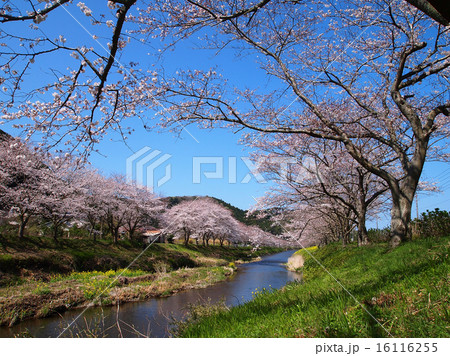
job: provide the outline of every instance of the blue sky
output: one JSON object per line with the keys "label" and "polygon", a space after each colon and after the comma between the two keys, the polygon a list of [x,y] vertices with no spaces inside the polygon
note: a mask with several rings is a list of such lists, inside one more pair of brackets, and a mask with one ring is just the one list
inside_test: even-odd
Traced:
{"label": "blue sky", "polygon": [[[99,149],[106,157],[95,154],[91,157],[92,164],[107,174],[114,172],[126,174],[126,159],[133,153],[146,146],[161,151],[161,155],[165,153],[170,154],[171,158],[165,162],[171,164],[172,172],[171,179],[160,187],[155,188],[155,192],[165,195],[204,195],[215,196],[243,209],[247,209],[255,203],[254,199],[263,195],[266,190],[270,189],[270,182],[260,184],[255,176],[250,175],[251,179],[249,183],[242,183],[243,179],[250,173],[249,169],[240,158],[248,155],[249,150],[238,142],[240,135],[231,133],[223,129],[204,130],[192,127],[187,128],[198,141],[198,143],[186,132],[182,132],[179,138],[170,133],[150,133],[142,131],[134,133],[127,143],[131,148],[126,147],[123,142],[106,140],[99,145]],[[427,162],[422,176],[424,181],[437,181],[443,192],[419,192],[419,213],[438,207],[442,210],[450,210],[450,167],[449,163]],[[202,176],[200,184],[193,183],[193,157],[217,157],[222,159],[223,165],[223,178],[215,179],[205,177],[203,173],[214,171],[216,167],[212,164],[202,166],[201,172]],[[236,183],[230,183],[229,179],[230,163],[229,157],[236,157]],[[155,171],[155,182],[165,175],[164,165]],[[389,225],[388,211],[378,222],[380,227]],[[413,219],[416,215],[416,205],[414,202],[413,213]],[[375,227],[377,222],[373,221],[368,226]]]}
{"label": "blue sky", "polygon": [[[127,158],[144,147],[149,147],[151,151],[157,150],[161,152],[157,158],[165,154],[171,157],[155,169],[155,182],[165,176],[167,165],[170,165],[170,179],[160,187],[155,188],[155,192],[164,195],[208,195],[217,197],[243,209],[247,209],[255,203],[254,198],[262,196],[266,190],[270,188],[270,183],[261,183],[252,175],[248,176],[250,171],[241,158],[248,156],[248,148],[238,143],[241,134],[234,134],[223,129],[201,130],[192,126],[181,132],[178,136],[169,132],[146,132],[137,121],[129,123],[136,130],[128,139],[126,144],[113,134],[109,135],[96,147],[101,154],[93,153],[90,159],[92,165],[106,174],[116,173],[125,174]],[[186,42],[160,64],[169,72],[174,71],[179,67],[204,69],[210,67],[212,62],[233,81],[239,85],[252,87],[256,86],[265,87],[273,84],[258,70],[255,63],[245,58],[237,59],[230,52],[224,51],[217,57],[214,51],[205,52],[192,49],[192,43]],[[430,162],[426,164],[423,176],[424,181],[441,181],[442,193],[419,193],[419,212],[437,207],[450,211],[450,164]],[[66,11],[61,9],[58,17],[51,17],[41,25],[56,35],[60,27],[76,35],[76,41],[93,47],[101,53],[101,48]],[[152,46],[140,47],[135,43],[131,43],[126,49],[122,60],[126,62],[134,58],[150,69],[155,59],[153,56],[145,56],[147,52],[156,53],[159,43],[155,42]],[[201,183],[193,183],[193,157],[213,157],[223,163],[223,174],[218,178],[206,178],[205,173],[214,171],[216,167],[212,164],[203,164],[200,171]],[[86,17],[80,11],[71,13],[91,30]],[[20,133],[9,125],[4,125],[3,129],[14,135]],[[379,227],[388,225],[388,216],[379,219]],[[236,180],[229,179],[229,174],[236,170]],[[242,183],[244,178],[250,178],[250,182]],[[416,213],[414,204],[413,218]],[[370,226],[376,226],[374,221]],[[99,27],[92,28],[97,31]]]}
{"label": "blue sky", "polygon": [[[256,201],[252,198],[261,196],[268,187],[269,183],[260,183],[251,173],[249,168],[242,159],[248,156],[248,151],[245,146],[238,144],[239,134],[234,134],[225,130],[203,130],[193,127],[188,127],[189,133],[184,130],[180,134],[137,131],[131,136],[126,145],[120,140],[116,141],[108,139],[102,142],[98,147],[102,155],[94,153],[90,159],[93,165],[107,174],[115,172],[126,174],[126,158],[145,147],[149,147],[152,151],[157,150],[162,152],[148,163],[150,164],[165,154],[170,155],[169,159],[154,170],[154,192],[164,195],[208,195],[217,197],[246,210]],[[170,179],[158,188],[156,182],[166,175],[165,167],[170,164]],[[193,161],[202,162],[209,162],[212,158],[215,163],[202,163],[199,170],[194,170]],[[218,178],[208,178],[205,173],[217,171]],[[200,183],[195,183],[193,177],[195,172],[200,173]],[[136,179],[136,165],[133,164],[133,178]],[[249,183],[241,183],[247,177],[246,181],[250,178]],[[146,181],[148,177],[144,176],[141,180]],[[222,173],[219,171],[222,164]]]}

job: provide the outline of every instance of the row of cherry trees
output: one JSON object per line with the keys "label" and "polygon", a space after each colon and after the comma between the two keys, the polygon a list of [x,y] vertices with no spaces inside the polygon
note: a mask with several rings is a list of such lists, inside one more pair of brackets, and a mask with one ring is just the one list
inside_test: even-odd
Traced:
{"label": "row of cherry trees", "polygon": [[197,244],[208,245],[210,241],[218,241],[222,247],[226,240],[230,244],[263,245],[269,245],[281,247],[286,247],[293,244],[291,241],[284,240],[260,229],[259,227],[246,225],[234,218],[231,211],[223,206],[213,199],[208,197],[203,197],[185,201],[167,210],[163,215],[163,220],[166,227],[165,232],[170,234],[179,235],[187,246],[191,238],[195,239]]}
{"label": "row of cherry trees", "polygon": [[222,245],[227,241],[234,244],[252,244],[285,245],[286,241],[280,240],[256,227],[249,227],[237,221],[229,210],[211,198],[196,198],[184,201],[169,208],[166,200],[151,193],[146,189],[130,183],[122,176],[105,177],[69,155],[60,156],[47,154],[17,139],[6,139],[0,143],[0,212],[5,221],[16,220],[18,229],[17,233],[19,238],[24,238],[25,230],[32,220],[48,225],[51,229],[53,238],[57,241],[62,227],[66,227],[68,223],[78,222],[88,230],[89,236],[95,238],[106,227],[116,244],[119,240],[121,232],[126,231],[129,239],[133,239],[138,231],[154,226],[160,226],[163,235],[180,237],[187,245],[192,237],[206,246],[210,240],[217,241]]}
{"label": "row of cherry trees", "polygon": [[36,148],[31,147],[16,138],[2,141],[0,151],[0,198],[1,210],[3,217],[15,217],[18,222],[18,237],[23,239],[25,228],[33,217],[51,227],[53,237],[56,241],[61,228],[69,222],[78,221],[84,222],[88,228],[90,236],[98,226],[106,225],[117,243],[119,236],[119,228],[125,228],[131,239],[138,226],[146,221],[147,223],[158,216],[161,203],[157,197],[146,190],[132,184],[128,184],[122,176],[114,176],[107,178],[95,171],[85,166],[78,160],[68,155],[61,156],[48,154]]}
{"label": "row of cherry trees", "polygon": [[[140,228],[157,224],[165,227],[164,233],[177,236],[187,244],[192,238],[206,246],[210,240],[218,240],[221,246],[225,241],[236,243],[287,245],[286,241],[278,239],[256,227],[250,227],[236,220],[230,211],[211,198],[200,198],[184,201],[168,209],[160,198],[133,184],[128,184],[122,176],[105,177],[93,170],[87,168],[69,156],[52,156],[29,146],[19,140],[6,140],[1,145],[0,195],[1,209],[5,215],[14,215],[18,223],[18,237],[23,238],[25,229],[31,218],[36,217],[51,225],[53,238],[57,239],[61,227],[73,220],[83,221],[89,232],[89,236],[96,236],[100,227],[106,226],[116,243],[124,229],[131,240]],[[358,227],[358,243],[367,244],[367,233],[365,222],[367,214],[375,214],[384,208],[386,188],[383,182],[357,165],[338,144],[323,147],[321,152],[312,142],[308,149],[300,149],[296,142],[296,137],[292,137],[274,142],[269,151],[262,141],[254,155],[259,159],[259,168],[278,184],[260,203],[262,207],[282,207],[283,213],[275,217],[276,222],[284,226],[286,235],[304,244],[309,245],[320,240],[325,243],[340,239],[347,241],[354,226]]]}
{"label": "row of cherry trees", "polygon": [[[179,130],[192,121],[203,126],[224,126],[247,131],[251,142],[264,133],[268,147],[277,139],[274,134],[295,136],[299,147],[307,148],[313,138],[315,147],[337,143],[355,163],[355,178],[361,174],[362,181],[375,179],[386,188],[390,197],[392,244],[396,245],[410,237],[411,208],[426,159],[448,159],[449,118],[450,30],[434,21],[405,1],[375,0],[313,0],[309,1],[249,0],[174,0],[158,1],[136,0],[106,0],[88,4],[66,0],[31,0],[22,2],[4,1],[0,9],[0,59],[0,101],[3,120],[11,121],[31,135],[37,133],[52,145],[65,142],[88,150],[112,129],[127,137],[127,118],[141,118],[145,130],[157,125]],[[217,56],[202,56],[219,58],[222,53],[233,53],[258,67],[266,82],[233,80],[218,62],[199,68],[185,67],[181,61],[175,70],[163,68],[165,58],[185,40],[206,51],[216,50]],[[54,21],[69,14],[88,30],[89,40],[82,41],[79,33]],[[361,226],[365,205],[362,201],[352,211]],[[135,60],[150,52],[154,67]],[[144,44],[143,53],[137,52],[138,44]],[[160,121],[151,120],[157,110]],[[370,203],[371,192],[365,201]]]}

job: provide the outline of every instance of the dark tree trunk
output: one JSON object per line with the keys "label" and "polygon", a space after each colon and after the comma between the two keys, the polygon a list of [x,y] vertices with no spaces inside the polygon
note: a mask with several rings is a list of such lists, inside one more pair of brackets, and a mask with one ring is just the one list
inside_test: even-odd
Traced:
{"label": "dark tree trunk", "polygon": [[28,215],[24,214],[20,215],[20,220],[18,234],[19,239],[23,239],[24,237],[25,228],[28,222],[30,217]]}
{"label": "dark tree trunk", "polygon": [[53,225],[53,229],[52,229],[53,231],[52,236],[55,242],[59,242],[58,237],[58,235],[59,225],[54,223]]}
{"label": "dark tree trunk", "polygon": [[185,246],[188,246],[190,237],[190,232],[186,229],[184,229],[184,242]]}
{"label": "dark tree trunk", "polygon": [[96,242],[96,235],[97,235],[94,231],[94,227],[92,224],[91,227],[89,231],[89,238],[91,238],[92,237],[94,242]]}
{"label": "dark tree trunk", "polygon": [[366,220],[367,208],[366,203],[364,198],[364,201],[360,202],[360,206],[358,208],[357,220],[358,228],[358,246],[366,245],[369,243],[367,227],[366,226]]}
{"label": "dark tree trunk", "polygon": [[117,244],[119,239],[119,227],[114,227],[113,229],[112,227],[113,243],[116,244]]}

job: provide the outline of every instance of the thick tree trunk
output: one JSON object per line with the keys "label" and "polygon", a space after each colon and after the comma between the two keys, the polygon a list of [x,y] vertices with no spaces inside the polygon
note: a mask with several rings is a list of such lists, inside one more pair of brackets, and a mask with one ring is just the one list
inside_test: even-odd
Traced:
{"label": "thick tree trunk", "polygon": [[[350,242],[350,235],[352,228],[350,220],[348,217],[344,217],[339,219],[341,220],[340,224],[340,229],[341,229],[340,233],[342,237],[342,243],[344,247]],[[348,216],[350,213],[347,214],[347,215]]]}
{"label": "thick tree trunk", "polygon": [[97,235],[94,231],[94,226],[91,225],[91,228],[89,230],[89,238],[91,238],[92,237],[94,242],[96,242],[96,235]]}
{"label": "thick tree trunk", "polygon": [[392,204],[391,213],[391,226],[390,247],[396,247],[401,243],[411,239],[411,217],[412,205],[416,190],[419,180],[421,171],[423,166],[423,162],[412,162],[416,164],[411,166],[415,169],[411,169],[412,173],[400,183],[395,185],[391,185]]}
{"label": "thick tree trunk", "polygon": [[369,243],[368,234],[366,226],[365,218],[358,217],[358,246],[366,245]]}
{"label": "thick tree trunk", "polygon": [[134,237],[136,230],[136,228],[133,228],[129,229],[128,233],[128,237],[131,242],[134,238]]}
{"label": "thick tree trunk", "polygon": [[397,199],[393,199],[393,205],[391,211],[391,234],[390,243],[391,247],[396,247],[402,242],[407,241],[411,239],[411,225],[410,227],[411,217],[412,199],[402,198]]}
{"label": "thick tree trunk", "polygon": [[209,237],[207,236],[209,236],[209,232],[206,232],[202,234],[202,244],[203,246],[207,246],[208,244]]}

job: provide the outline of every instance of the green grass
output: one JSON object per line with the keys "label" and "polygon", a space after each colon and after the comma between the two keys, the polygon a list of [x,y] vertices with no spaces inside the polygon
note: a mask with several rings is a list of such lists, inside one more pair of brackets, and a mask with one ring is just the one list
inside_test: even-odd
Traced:
{"label": "green grass", "polygon": [[318,248],[318,246],[310,246],[312,247],[303,248],[295,252],[294,255],[297,255],[308,256],[310,252],[311,253],[317,250]]}
{"label": "green grass", "polygon": [[[44,279],[53,274],[68,274],[75,271],[96,271],[105,272],[111,270],[119,270],[125,268],[141,253],[145,246],[138,242],[120,241],[116,246],[108,240],[100,240],[95,242],[89,239],[61,239],[59,245],[49,238],[28,237],[20,241],[15,238],[4,238],[0,242],[0,286],[14,285],[23,277],[32,276],[36,279]],[[168,271],[186,267],[192,268],[196,267],[221,265],[226,266],[230,262],[238,260],[246,261],[261,255],[280,251],[280,249],[264,248],[253,253],[250,247],[235,248],[231,247],[209,246],[204,247],[195,245],[186,246],[177,244],[152,244],[133,265],[132,268],[150,272]]]}
{"label": "green grass", "polygon": [[99,305],[110,305],[115,303],[142,300],[157,296],[167,296],[184,289],[204,287],[225,279],[234,271],[234,260],[248,261],[260,255],[277,252],[281,249],[264,248],[255,252],[248,248],[234,248],[230,247],[165,244],[153,244],[127,269],[128,265],[143,251],[144,246],[138,243],[122,242],[116,245],[108,241],[95,241],[84,239],[62,240],[58,245],[48,238],[29,238],[19,241],[12,238],[10,240],[2,239],[0,245],[0,325],[9,325],[30,317],[42,317],[74,307],[92,303]]}
{"label": "green grass", "polygon": [[[199,312],[198,307],[187,322],[179,326],[178,336],[185,337],[390,337],[450,337],[449,298],[449,261],[450,237],[437,240],[429,239],[406,243],[391,251],[387,245],[381,244],[363,247],[330,245],[313,252],[313,256],[326,268],[329,274],[311,257],[307,257],[302,271],[304,277],[302,282],[289,284],[281,290],[265,290],[258,292],[252,301],[228,310],[221,308]],[[336,278],[342,285],[338,284],[330,274]]]}

